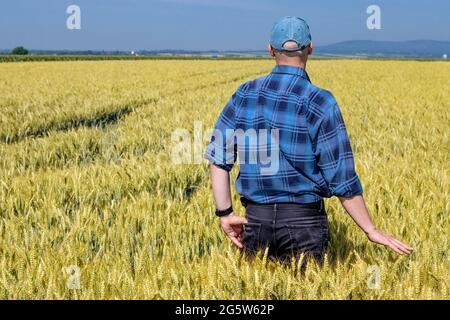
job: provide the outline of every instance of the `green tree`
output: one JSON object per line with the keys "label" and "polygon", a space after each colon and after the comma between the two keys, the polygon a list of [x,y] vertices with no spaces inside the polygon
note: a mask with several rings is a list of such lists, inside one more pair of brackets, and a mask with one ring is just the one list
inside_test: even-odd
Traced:
{"label": "green tree", "polygon": [[16,55],[27,55],[29,53],[27,49],[21,46],[14,48],[11,52],[11,54]]}

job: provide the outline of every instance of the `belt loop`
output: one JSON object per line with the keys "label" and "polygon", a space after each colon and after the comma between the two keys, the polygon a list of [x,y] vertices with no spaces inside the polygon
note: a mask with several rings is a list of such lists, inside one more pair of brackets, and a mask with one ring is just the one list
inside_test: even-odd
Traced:
{"label": "belt loop", "polygon": [[241,197],[240,199],[241,203],[242,204],[244,208],[246,208],[248,204],[247,199],[245,197]]}
{"label": "belt loop", "polygon": [[277,212],[277,205],[276,202],[273,206],[274,212],[274,217],[273,222],[274,226],[275,226],[277,219],[278,221]]}

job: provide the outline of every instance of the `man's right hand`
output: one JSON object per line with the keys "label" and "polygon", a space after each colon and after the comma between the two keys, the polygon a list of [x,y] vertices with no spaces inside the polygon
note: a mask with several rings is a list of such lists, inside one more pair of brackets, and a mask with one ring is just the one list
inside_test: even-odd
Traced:
{"label": "man's right hand", "polygon": [[243,232],[243,225],[247,223],[247,221],[245,218],[239,217],[232,213],[228,215],[220,218],[220,223],[223,230],[234,244],[239,248],[243,248],[241,240],[241,236]]}
{"label": "man's right hand", "polygon": [[384,245],[388,247],[397,253],[403,255],[407,255],[411,254],[414,250],[413,248],[389,235],[385,234],[382,232],[374,228],[373,230],[367,233],[367,238],[368,236],[369,240],[375,243]]}
{"label": "man's right hand", "polygon": [[400,241],[391,236],[384,233],[376,229],[371,219],[367,209],[365,203],[364,199],[362,195],[355,195],[357,196],[345,197],[339,197],[342,204],[345,209],[361,229],[364,230],[369,240],[375,243],[384,245],[388,247],[394,251],[399,254],[408,254],[413,253],[414,249]]}

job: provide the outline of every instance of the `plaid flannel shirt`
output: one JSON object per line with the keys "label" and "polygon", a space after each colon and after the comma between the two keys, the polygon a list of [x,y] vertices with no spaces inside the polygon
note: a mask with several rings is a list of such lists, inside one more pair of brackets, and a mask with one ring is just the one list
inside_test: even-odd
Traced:
{"label": "plaid flannel shirt", "polygon": [[[240,195],[259,203],[274,203],[285,202],[306,203],[318,201],[324,197],[339,196],[350,196],[362,194],[362,186],[355,171],[353,153],[340,109],[334,97],[330,92],[314,86],[303,68],[283,65],[277,65],[269,75],[242,84],[227,103],[219,117],[210,143],[206,148],[205,159],[227,171],[231,170],[239,152],[239,174],[236,180],[236,188]],[[270,130],[277,129],[278,133],[277,147],[273,148],[272,138],[258,146],[266,150],[272,149],[271,153],[278,152],[277,170],[271,174],[261,174],[262,169],[268,165],[259,161],[249,163],[248,154],[253,147],[243,139],[239,140],[229,133],[240,129],[258,131],[262,129]],[[217,134],[222,134],[223,139],[217,139]]]}

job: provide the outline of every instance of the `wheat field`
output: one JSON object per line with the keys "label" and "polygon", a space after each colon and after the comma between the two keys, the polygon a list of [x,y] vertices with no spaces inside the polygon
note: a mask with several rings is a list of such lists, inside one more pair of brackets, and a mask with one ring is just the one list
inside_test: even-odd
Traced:
{"label": "wheat field", "polygon": [[[305,274],[299,274],[295,265],[284,267],[263,258],[250,262],[243,259],[222,232],[215,216],[207,163],[176,164],[171,161],[172,134],[178,127],[193,133],[195,122],[201,122],[204,130],[212,128],[223,106],[241,82],[269,73],[274,63],[267,60],[208,61],[146,60],[140,61],[97,61],[0,63],[0,299],[450,299],[449,155],[450,63],[442,62],[349,60],[313,60],[307,65],[312,82],[332,91],[340,104],[355,155],[356,169],[361,179],[368,207],[377,226],[412,245],[417,250],[409,257],[397,256],[386,248],[372,245],[346,214],[336,198],[325,200],[330,223],[331,242],[324,267],[309,264]],[[237,214],[245,215],[238,196],[233,193]],[[232,172],[233,181],[238,171],[237,165]]]}

